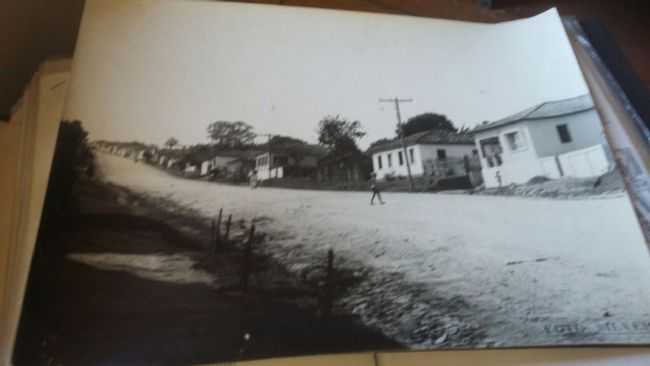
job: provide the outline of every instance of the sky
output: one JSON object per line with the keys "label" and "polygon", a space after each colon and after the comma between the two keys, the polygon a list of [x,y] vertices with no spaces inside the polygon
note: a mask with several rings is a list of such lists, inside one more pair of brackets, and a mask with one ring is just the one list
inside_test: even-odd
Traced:
{"label": "sky", "polygon": [[183,144],[207,143],[207,124],[219,120],[248,122],[260,134],[282,134],[317,143],[317,124],[326,115],[337,115],[361,122],[368,135],[359,142],[362,149],[377,139],[394,137],[396,118],[394,105],[379,103],[379,98],[412,98],[414,102],[401,104],[403,120],[424,112],[444,113],[458,127],[499,119],[545,101],[563,99],[587,93],[587,88],[556,12],[552,10],[530,19],[498,24],[481,24],[413,17],[264,5],[192,1],[134,0],[88,0],[75,52],[72,77],[64,118],[81,120],[92,138],[162,144],[168,137],[175,137]]}

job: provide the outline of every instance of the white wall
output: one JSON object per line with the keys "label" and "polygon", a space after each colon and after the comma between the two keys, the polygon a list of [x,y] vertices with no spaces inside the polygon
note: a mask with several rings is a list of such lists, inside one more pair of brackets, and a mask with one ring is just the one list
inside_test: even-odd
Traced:
{"label": "white wall", "polygon": [[[499,187],[498,174],[501,178],[501,185],[517,184],[526,182],[531,178],[537,175],[543,175],[542,165],[538,160],[534,144],[531,143],[531,137],[527,122],[523,122],[477,133],[475,139],[476,147],[479,151],[483,177],[486,187]],[[481,140],[495,136],[499,138],[499,142],[502,148],[502,166],[489,167],[481,149],[480,144]],[[523,142],[522,147],[514,151],[510,147],[507,141],[505,135],[512,132],[517,132],[521,133]]]}
{"label": "white wall", "polygon": [[[271,155],[270,153],[266,153],[257,156],[255,162],[255,168],[257,172],[256,176],[258,180],[265,180],[270,179],[271,175],[269,161],[270,163]],[[261,165],[261,160],[266,157],[266,163]]]}
{"label": "white wall", "polygon": [[[593,176],[602,174],[609,169],[612,163],[608,153],[601,124],[596,112],[592,109],[588,111],[550,119],[524,121],[507,126],[478,133],[476,137],[476,145],[480,152],[483,177],[486,187],[499,187],[498,174],[501,178],[501,185],[518,184],[524,183],[536,176],[544,176],[554,179],[562,176],[583,177]],[[480,141],[497,135],[503,151],[502,155],[503,165],[490,168],[480,148]],[[505,135],[518,130],[523,136],[524,146],[516,151],[512,150]],[[561,143],[556,126],[561,124],[567,124],[572,141],[567,143]]]}
{"label": "white wall", "polygon": [[[386,175],[397,175],[406,176],[408,175],[408,171],[406,163],[406,158],[411,158],[407,156],[403,156],[403,165],[399,165],[399,153],[404,154],[404,150],[400,147],[400,148],[379,152],[372,155],[373,167],[373,172],[375,172],[379,180],[384,179]],[[418,176],[423,174],[423,166],[421,156],[421,145],[413,145],[407,147],[407,155],[409,155],[412,148],[413,150],[414,159],[411,165],[411,174],[414,176]],[[379,168],[378,159],[381,155],[382,163],[382,168]],[[392,158],[392,163],[389,167],[389,154]]]}
{"label": "white wall", "polygon": [[428,159],[437,159],[437,149],[444,149],[448,158],[462,158],[465,156],[471,157],[473,150],[477,148],[472,144],[465,145],[453,144],[443,144],[439,145],[419,145],[421,152],[422,160],[425,161]]}
{"label": "white wall", "polygon": [[560,163],[557,157],[553,156],[542,158],[539,159],[543,173],[543,175],[547,177],[552,179],[556,179],[561,177],[560,167]]}
{"label": "white wall", "polygon": [[564,176],[571,177],[591,177],[601,175],[609,171],[612,166],[603,145],[596,145],[588,148],[575,151],[560,155],[558,157]]}
{"label": "white wall", "polygon": [[237,158],[231,157],[217,156],[210,160],[212,167],[217,167],[221,168],[226,166],[226,164],[236,159]]}
{"label": "white wall", "polygon": [[[413,149],[413,161],[409,160],[411,163],[411,172],[413,176],[420,176],[424,174],[424,163],[429,159],[437,160],[437,149],[445,149],[448,158],[461,158],[466,155],[471,157],[472,153],[476,146],[472,145],[445,144],[435,145],[426,145],[418,144],[407,147],[407,155],[405,158],[410,158],[410,150]],[[396,175],[407,176],[408,172],[405,159],[402,166],[399,165],[399,152],[403,152],[402,148],[395,149],[380,152],[372,155],[373,166],[373,170],[377,175],[378,180],[384,179],[386,175]],[[379,170],[378,161],[378,156],[382,156],[382,168]],[[389,153],[392,157],[392,166],[388,167],[388,157]]]}
{"label": "white wall", "polygon": [[193,173],[197,172],[198,169],[197,166],[187,163],[185,166],[184,172],[187,173]]}
{"label": "white wall", "polygon": [[211,167],[211,162],[209,161],[205,161],[201,163],[201,166],[200,175],[204,176],[205,175],[210,171]]}
{"label": "white wall", "polygon": [[228,163],[237,159],[233,157],[216,156],[211,159],[207,161],[201,162],[201,175],[205,175],[211,170],[215,168],[225,168]]}
{"label": "white wall", "polygon": [[[600,144],[606,144],[602,125],[595,109],[591,109],[584,112],[549,119],[528,121],[529,131],[532,137],[538,157],[544,157],[557,155],[589,147]],[[567,124],[572,141],[567,143],[561,143],[556,125]]]}

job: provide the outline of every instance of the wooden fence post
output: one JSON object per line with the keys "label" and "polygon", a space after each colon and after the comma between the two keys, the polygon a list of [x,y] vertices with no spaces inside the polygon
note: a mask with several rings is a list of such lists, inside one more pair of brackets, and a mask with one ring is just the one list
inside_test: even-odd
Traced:
{"label": "wooden fence post", "polygon": [[327,283],[329,284],[332,278],[333,273],[333,269],[334,255],[333,249],[329,249],[328,253],[327,262],[327,275],[326,280],[327,278]]}
{"label": "wooden fence post", "polygon": [[226,226],[224,238],[224,242],[228,242],[229,238],[230,227],[231,227],[232,214],[230,214],[226,222]]}
{"label": "wooden fence post", "polygon": [[215,235],[214,237],[215,229],[215,220],[213,217],[211,220],[210,236],[210,240],[208,248],[212,247],[214,245],[215,241]]}
{"label": "wooden fence post", "polygon": [[248,241],[245,243],[243,260],[242,265],[241,282],[241,286],[243,293],[246,293],[248,289],[248,285],[251,266],[252,248],[254,239],[255,231],[255,226],[252,222],[251,226]]}
{"label": "wooden fence post", "polygon": [[222,214],[223,208],[220,208],[216,224],[215,237],[214,251],[216,252],[218,249],[221,243],[221,228]]}
{"label": "wooden fence post", "polygon": [[333,265],[334,263],[334,254],[333,249],[329,248],[328,252],[326,270],[325,286],[321,314],[324,319],[329,318],[332,308],[333,303],[334,275],[333,273],[334,269]]}

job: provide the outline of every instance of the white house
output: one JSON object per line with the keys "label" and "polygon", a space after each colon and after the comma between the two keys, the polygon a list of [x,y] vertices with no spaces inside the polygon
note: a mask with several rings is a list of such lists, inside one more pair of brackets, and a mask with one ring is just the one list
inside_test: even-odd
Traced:
{"label": "white house", "polygon": [[326,150],[318,145],[304,144],[297,143],[273,147],[272,152],[261,153],[255,157],[255,164],[256,176],[258,180],[262,181],[270,179],[278,179],[288,177],[307,177],[316,174],[319,159],[326,155]]}
{"label": "white house", "polygon": [[200,175],[204,176],[216,169],[222,169],[225,171],[228,163],[237,159],[237,156],[230,156],[214,155],[201,162],[201,166]]}
{"label": "white house", "polygon": [[612,166],[612,159],[606,144],[601,123],[589,94],[558,101],[546,102],[500,120],[480,125],[474,130],[476,146],[479,151],[483,178],[486,187],[496,187],[504,185],[524,183],[536,176],[544,176],[550,178],[557,178],[565,176],[578,177],[598,176],[608,171]]}
{"label": "white house", "polygon": [[166,166],[167,168],[171,168],[178,160],[179,159],[173,158],[168,158],[166,161]]}
{"label": "white house", "polygon": [[187,162],[186,162],[183,170],[185,174],[189,175],[193,175],[199,172],[198,171],[197,165]]}
{"label": "white house", "polygon": [[283,166],[288,163],[288,156],[280,154],[273,154],[268,152],[256,156],[255,161],[256,178],[261,181],[270,179],[275,178],[283,178],[284,176]]}
{"label": "white house", "polygon": [[467,158],[471,159],[478,154],[473,139],[470,135],[444,131],[430,130],[417,133],[404,138],[404,143],[406,147],[406,154],[403,148],[401,142],[397,139],[373,146],[367,151],[372,157],[373,171],[376,175],[378,180],[383,180],[388,177],[408,175],[407,158],[413,176],[438,176],[442,177],[462,175],[466,175],[465,162]]}
{"label": "white house", "polygon": [[134,160],[137,161],[142,161],[144,158],[146,150],[138,150],[140,151],[136,151],[134,155]]}

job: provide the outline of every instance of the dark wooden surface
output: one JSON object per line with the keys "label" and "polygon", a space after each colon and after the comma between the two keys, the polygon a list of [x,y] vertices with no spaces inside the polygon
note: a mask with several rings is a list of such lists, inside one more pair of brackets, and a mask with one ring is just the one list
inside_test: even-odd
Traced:
{"label": "dark wooden surface", "polygon": [[[255,0],[250,2],[354,10],[486,22],[495,22],[531,16],[554,6],[558,7],[561,15],[598,19],[612,32],[616,41],[645,85],[650,87],[650,1],[644,0],[492,0],[493,8],[480,7],[481,0]],[[69,55],[73,53],[83,7],[84,0],[60,0],[54,1],[32,0],[6,0],[0,2],[0,116],[7,115],[39,63],[51,55]]]}

